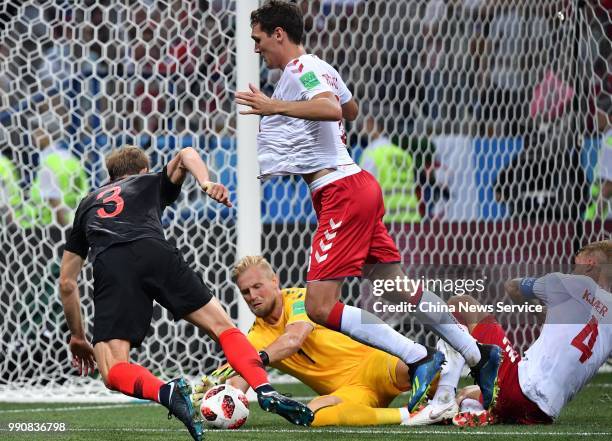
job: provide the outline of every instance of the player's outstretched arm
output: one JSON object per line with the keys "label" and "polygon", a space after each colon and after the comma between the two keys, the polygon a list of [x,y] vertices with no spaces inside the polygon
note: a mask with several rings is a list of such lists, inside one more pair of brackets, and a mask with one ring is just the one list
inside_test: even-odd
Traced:
{"label": "player's outstretched arm", "polygon": [[312,323],[301,321],[286,325],[285,332],[263,350],[268,356],[269,363],[274,363],[290,356],[298,352],[306,339],[314,329]]}
{"label": "player's outstretched arm", "polygon": [[278,114],[301,119],[320,121],[338,121],[342,119],[343,115],[343,111],[338,100],[332,92],[325,92],[315,95],[312,99],[303,101],[285,101],[273,99],[267,96],[252,84],[249,84],[250,91],[236,92],[235,99],[237,104],[250,107],[250,110],[240,111],[240,114],[247,115],[252,114],[265,116]]}
{"label": "player's outstretched arm", "polygon": [[456,401],[458,405],[461,405],[461,402],[466,399],[469,398],[476,400],[480,400],[481,391],[479,386],[475,385],[471,385],[463,388],[459,390],[456,397]]}
{"label": "player's outstretched arm", "polygon": [[520,287],[519,289],[521,279],[513,279],[505,282],[504,286],[506,294],[508,295],[513,302],[518,303],[524,302],[524,298],[520,291]]}
{"label": "player's outstretched arm", "polygon": [[61,263],[59,285],[60,295],[66,319],[71,335],[69,344],[71,352],[73,356],[72,364],[79,370],[79,374],[87,375],[94,372],[95,366],[93,348],[87,340],[82,319],[80,305],[80,295],[77,281],[85,260],[77,254],[68,251],[64,251]]}
{"label": "player's outstretched arm", "polygon": [[237,375],[237,376],[230,378],[227,382],[227,383],[236,388],[240,390],[244,393],[248,392],[249,386],[248,384],[241,376]]}
{"label": "player's outstretched arm", "polygon": [[504,287],[507,294],[514,303],[524,303],[528,301],[532,303],[540,303],[534,291],[534,284],[537,278],[517,278],[505,282]]}
{"label": "player's outstretched arm", "polygon": [[[505,282],[504,287],[506,293],[513,303],[520,304],[527,302],[533,304],[542,304],[541,302],[534,292],[533,286],[536,279],[532,278],[517,278]],[[547,309],[543,304],[543,306],[542,310],[536,313],[538,321],[543,324],[546,319]]]}
{"label": "player's outstretched arm", "polygon": [[63,305],[65,315],[71,335],[81,338],[85,338],[84,328],[81,317],[80,304],[80,297],[77,280],[85,260],[77,254],[68,251],[64,251],[61,263],[59,284],[61,300]]}
{"label": "player's outstretched arm", "polygon": [[229,197],[229,192],[226,187],[221,184],[210,181],[208,168],[196,150],[191,147],[188,147],[181,150],[167,165],[167,171],[170,181],[175,184],[181,184],[184,180],[188,172],[192,174],[200,186],[206,193],[211,198],[229,207],[232,207]]}

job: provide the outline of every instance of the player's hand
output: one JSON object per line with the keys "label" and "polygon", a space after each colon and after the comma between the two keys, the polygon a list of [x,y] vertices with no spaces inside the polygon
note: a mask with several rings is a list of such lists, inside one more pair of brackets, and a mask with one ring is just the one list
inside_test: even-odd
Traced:
{"label": "player's hand", "polygon": [[209,375],[204,375],[201,379],[201,383],[195,386],[192,396],[192,401],[195,406],[199,406],[203,397],[207,391],[213,387],[226,382],[226,380],[236,375],[236,373],[229,363],[225,363],[219,367]]}
{"label": "player's hand", "polygon": [[226,206],[231,208],[233,206],[229,198],[229,190],[225,186],[221,184],[208,181],[203,184],[202,187],[203,191],[211,198],[216,201]]}
{"label": "player's hand", "polygon": [[211,374],[202,376],[202,382],[195,387],[191,396],[191,401],[195,408],[199,408],[207,392],[214,387],[224,383],[228,376],[218,376],[219,371],[224,375],[228,372],[228,367],[235,376],[236,372],[226,363]]}
{"label": "player's hand", "polygon": [[251,108],[250,110],[244,110],[239,112],[240,114],[245,115],[255,114],[264,116],[276,114],[276,101],[267,96],[253,84],[249,83],[249,91],[236,92],[235,97],[235,101],[237,104],[247,106]]}
{"label": "player's hand", "polygon": [[471,385],[463,388],[458,391],[456,398],[456,403],[460,406],[462,401],[468,398],[472,398],[473,399],[478,400],[481,394],[480,387],[476,385]]}
{"label": "player's hand", "polygon": [[201,379],[201,383],[195,386],[194,391],[191,396],[192,401],[194,408],[199,408],[206,392],[216,385],[220,384],[217,378],[216,378],[211,375],[210,376],[204,375]]}
{"label": "player's hand", "polygon": [[230,378],[238,374],[236,372],[229,363],[225,363],[218,368],[210,374],[217,379],[220,384],[224,383]]}
{"label": "player's hand", "polygon": [[72,354],[72,366],[78,369],[79,375],[83,375],[86,376],[95,372],[95,361],[93,348],[87,340],[75,336],[71,336],[69,343],[70,350]]}

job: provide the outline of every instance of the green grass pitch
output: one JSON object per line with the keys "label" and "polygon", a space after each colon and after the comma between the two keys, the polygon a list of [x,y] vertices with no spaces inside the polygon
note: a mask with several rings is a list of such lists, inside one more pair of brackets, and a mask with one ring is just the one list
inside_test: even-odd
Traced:
{"label": "green grass pitch", "polygon": [[[433,439],[448,440],[499,440],[503,439],[532,440],[612,439],[612,374],[600,374],[571,402],[554,425],[544,426],[496,426],[473,429],[460,429],[450,426],[432,426],[420,428],[412,428],[396,426],[356,427],[298,428],[287,423],[279,417],[261,411],[254,402],[251,406],[251,417],[242,431],[207,431],[205,440],[365,440]],[[30,404],[0,403],[0,440],[40,440],[73,441],[96,440],[154,441],[189,440],[189,435],[178,420],[167,421],[167,412],[161,406],[146,404],[58,404],[38,403]],[[59,433],[10,432],[7,424],[16,422],[66,423],[67,431]],[[302,385],[290,384],[276,387],[282,392],[288,392],[297,397],[313,396],[312,391]],[[401,406],[406,400],[405,396],[395,400],[394,405]]]}

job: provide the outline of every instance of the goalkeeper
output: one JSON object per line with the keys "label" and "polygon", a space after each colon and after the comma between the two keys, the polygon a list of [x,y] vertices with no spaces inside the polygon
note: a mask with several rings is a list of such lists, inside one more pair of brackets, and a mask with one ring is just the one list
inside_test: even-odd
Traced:
{"label": "goalkeeper", "polygon": [[[278,278],[269,263],[262,256],[247,256],[240,260],[234,268],[232,276],[249,308],[257,318],[246,337],[259,352],[263,362],[296,378],[320,394],[307,405],[316,414],[312,426],[341,425],[350,426],[396,424],[410,425],[408,407],[394,408],[387,407],[396,396],[410,388],[409,367],[398,358],[355,341],[340,333],[328,329],[312,322],[305,312],[305,288],[280,289]],[[246,392],[248,384],[225,364],[212,375],[220,380],[228,378],[228,383]],[[212,384],[211,379],[204,378],[204,385],[199,387],[199,393]],[[201,399],[202,393],[195,395],[196,404]]]}

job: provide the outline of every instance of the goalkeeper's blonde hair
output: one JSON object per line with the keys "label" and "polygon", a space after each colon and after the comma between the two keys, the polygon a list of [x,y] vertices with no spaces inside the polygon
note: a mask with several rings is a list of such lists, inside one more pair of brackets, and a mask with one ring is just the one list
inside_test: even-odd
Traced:
{"label": "goalkeeper's blonde hair", "polygon": [[232,279],[235,284],[237,280],[248,268],[254,266],[258,266],[264,270],[269,273],[270,277],[274,277],[274,270],[269,262],[262,256],[245,256],[236,263],[232,271]]}

